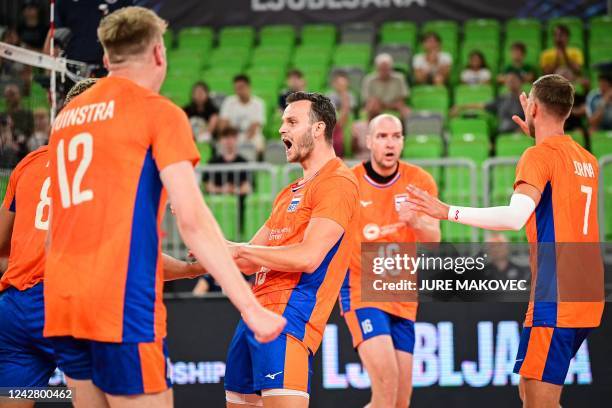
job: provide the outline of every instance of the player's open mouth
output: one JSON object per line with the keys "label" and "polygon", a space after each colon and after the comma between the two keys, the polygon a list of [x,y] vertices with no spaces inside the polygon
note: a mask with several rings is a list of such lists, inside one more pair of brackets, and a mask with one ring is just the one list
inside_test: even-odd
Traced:
{"label": "player's open mouth", "polygon": [[391,152],[387,152],[386,154],[385,152],[385,157],[390,159],[395,157],[395,153]]}
{"label": "player's open mouth", "polygon": [[289,150],[292,146],[292,142],[290,140],[286,139],[282,139],[283,143],[285,144],[286,150]]}

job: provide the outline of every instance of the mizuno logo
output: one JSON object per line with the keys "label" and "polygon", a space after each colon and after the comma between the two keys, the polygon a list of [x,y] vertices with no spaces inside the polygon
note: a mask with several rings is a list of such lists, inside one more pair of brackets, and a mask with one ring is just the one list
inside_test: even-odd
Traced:
{"label": "mizuno logo", "polygon": [[369,205],[373,204],[373,201],[366,201],[360,200],[361,205],[364,207],[368,207]]}
{"label": "mizuno logo", "polygon": [[272,374],[269,374],[265,375],[265,378],[270,378],[268,379],[274,380],[277,375],[283,373],[281,372],[283,371]]}

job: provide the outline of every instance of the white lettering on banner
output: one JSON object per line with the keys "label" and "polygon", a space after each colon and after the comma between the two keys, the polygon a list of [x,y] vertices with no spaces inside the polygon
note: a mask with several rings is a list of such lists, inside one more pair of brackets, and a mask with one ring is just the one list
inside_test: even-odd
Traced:
{"label": "white lettering on banner", "polygon": [[251,0],[251,10],[255,12],[278,12],[286,10],[296,11],[339,10],[354,10],[362,8],[374,7],[382,9],[391,8],[407,8],[413,5],[426,8],[427,0]]}
{"label": "white lettering on banner", "polygon": [[[519,376],[512,373],[520,340],[520,327],[517,321],[502,321],[497,323],[489,321],[480,321],[477,326],[477,334],[472,338],[462,338],[459,349],[463,349],[466,341],[476,342],[477,355],[474,361],[466,360],[459,363],[460,370],[455,370],[455,347],[454,324],[450,322],[440,322],[435,325],[427,322],[415,322],[415,345],[413,371],[413,387],[423,387],[435,385],[456,387],[466,385],[474,387],[518,385]],[[341,365],[339,359],[340,354],[337,324],[327,324],[322,346],[323,358],[323,387],[327,389],[368,388],[371,384],[367,373],[358,362]],[[587,343],[585,340],[572,361],[564,384],[589,384],[593,382]]]}

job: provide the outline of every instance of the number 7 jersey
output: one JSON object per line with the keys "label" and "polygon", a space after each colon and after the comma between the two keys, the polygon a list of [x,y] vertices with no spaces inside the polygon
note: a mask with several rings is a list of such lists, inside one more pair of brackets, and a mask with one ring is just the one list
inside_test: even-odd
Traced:
{"label": "number 7 jersey", "polygon": [[182,110],[166,99],[124,78],[107,77],[70,102],[55,120],[49,144],[51,187],[50,245],[48,249],[45,276],[45,336],[67,336],[106,342],[152,342],[166,336],[166,312],[162,301],[163,275],[159,232],[166,200],[159,172],[170,164],[186,161],[196,164],[199,158],[187,117]]}
{"label": "number 7 jersey", "polygon": [[531,247],[532,294],[524,326],[567,327],[574,328],[599,326],[603,308],[603,263],[600,252],[597,213],[598,181],[599,171],[596,158],[567,136],[553,136],[525,151],[516,168],[515,188],[522,183],[527,183],[538,189],[541,194],[540,202],[526,224],[526,234]]}

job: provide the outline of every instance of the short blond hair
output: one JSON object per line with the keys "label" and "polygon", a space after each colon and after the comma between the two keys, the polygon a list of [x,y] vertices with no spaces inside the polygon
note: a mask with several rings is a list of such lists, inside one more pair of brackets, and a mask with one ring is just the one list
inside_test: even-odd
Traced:
{"label": "short blond hair", "polygon": [[110,14],[102,19],[97,31],[98,37],[110,62],[113,63],[120,63],[125,61],[131,57],[142,54],[150,47],[152,43],[163,35],[167,27],[167,23],[152,11],[142,7],[133,6],[120,9]]}

